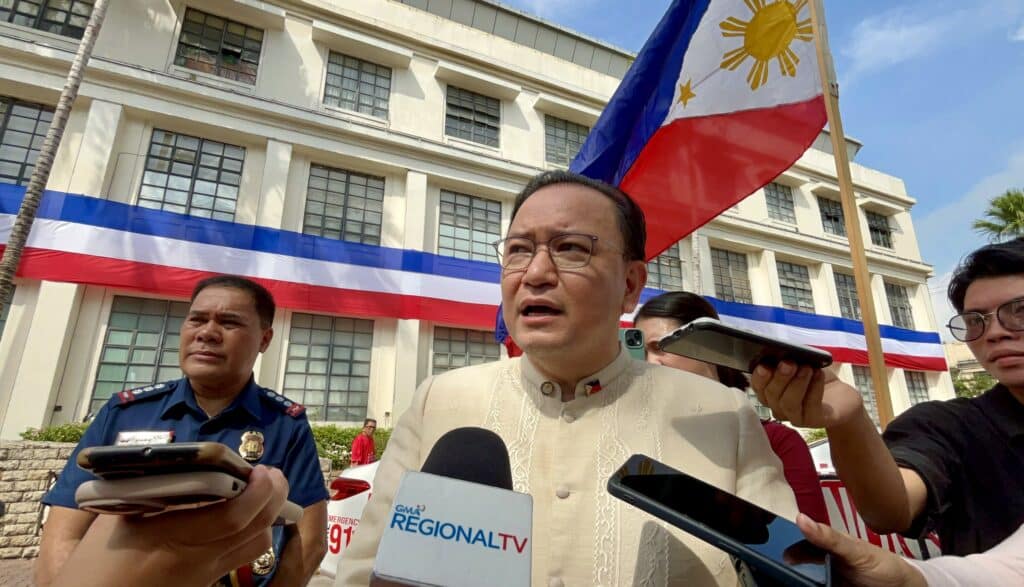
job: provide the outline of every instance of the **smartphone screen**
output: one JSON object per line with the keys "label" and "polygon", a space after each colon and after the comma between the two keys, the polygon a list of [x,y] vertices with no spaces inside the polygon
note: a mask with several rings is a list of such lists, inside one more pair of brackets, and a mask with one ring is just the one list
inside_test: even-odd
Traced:
{"label": "smartphone screen", "polygon": [[633,455],[609,481],[609,492],[637,507],[655,515],[741,559],[756,574],[765,574],[784,584],[827,585],[829,578],[827,553],[808,542],[794,523],[773,513],[702,481],[671,468],[643,455]]}

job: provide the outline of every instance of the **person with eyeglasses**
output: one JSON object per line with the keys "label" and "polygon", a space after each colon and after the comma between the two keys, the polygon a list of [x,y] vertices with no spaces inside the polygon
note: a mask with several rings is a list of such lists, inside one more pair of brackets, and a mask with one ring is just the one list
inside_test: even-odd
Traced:
{"label": "person with eyeglasses", "polygon": [[881,436],[868,418],[859,394],[822,373],[784,364],[773,370],[759,365],[750,381],[762,402],[773,410],[773,414],[801,426],[826,428],[835,466],[866,524],[879,533],[897,532],[917,538],[934,529],[938,534],[943,553],[961,556],[984,552],[1011,536],[1024,524],[1024,237],[989,245],[972,252],[954,272],[947,294],[958,314],[947,323],[952,336],[966,343],[982,366],[998,383],[981,396],[916,404],[893,420]]}
{"label": "person with eyeglasses", "polygon": [[457,369],[426,379],[395,427],[376,474],[373,493],[337,575],[336,585],[365,585],[369,581],[375,555],[402,473],[419,469],[441,435],[462,426],[482,426],[498,433],[508,448],[514,489],[533,496],[532,585],[737,585],[737,576],[727,554],[688,534],[662,523],[606,492],[607,479],[634,453],[644,453],[792,520],[797,516],[797,504],[751,404],[743,393],[696,374],[632,359],[619,342],[620,317],[634,309],[646,281],[644,212],[624,193],[613,186],[560,170],[535,176],[516,198],[506,238],[496,243],[503,315],[512,336],[525,353],[520,357]]}

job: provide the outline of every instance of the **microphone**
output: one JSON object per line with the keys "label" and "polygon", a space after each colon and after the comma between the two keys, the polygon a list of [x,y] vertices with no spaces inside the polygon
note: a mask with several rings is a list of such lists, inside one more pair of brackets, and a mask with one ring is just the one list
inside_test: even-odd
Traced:
{"label": "microphone", "polygon": [[482,428],[467,427],[450,430],[437,441],[419,472],[406,471],[399,485],[379,546],[371,580],[373,587],[422,585],[517,587],[530,585],[531,571],[532,496],[512,491],[512,480],[507,449],[498,435]]}

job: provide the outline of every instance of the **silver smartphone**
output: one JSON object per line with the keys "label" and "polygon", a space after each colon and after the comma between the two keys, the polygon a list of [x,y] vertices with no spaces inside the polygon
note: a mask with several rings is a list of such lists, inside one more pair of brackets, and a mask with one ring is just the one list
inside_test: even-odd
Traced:
{"label": "silver smartphone", "polygon": [[771,338],[757,333],[725,324],[713,318],[699,318],[660,338],[658,345],[661,350],[717,365],[733,368],[750,374],[760,363],[772,367],[784,360],[821,369],[833,363],[831,354],[821,349]]}

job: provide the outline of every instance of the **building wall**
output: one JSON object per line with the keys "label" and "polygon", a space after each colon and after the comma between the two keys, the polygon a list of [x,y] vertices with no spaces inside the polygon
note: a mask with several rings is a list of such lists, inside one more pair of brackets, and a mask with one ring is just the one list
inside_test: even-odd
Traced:
{"label": "building wall", "polygon": [[[139,0],[109,12],[47,187],[132,204],[138,203],[150,141],[156,128],[245,147],[235,221],[301,232],[311,165],[327,166],[385,178],[380,245],[436,253],[442,189],[502,202],[502,229],[507,228],[513,196],[531,175],[556,166],[545,159],[545,117],[550,115],[589,127],[620,81],[607,73],[617,67],[595,55],[628,64],[630,54],[484,1],[459,4],[474,7],[476,22],[491,15],[542,28],[576,47],[570,60],[415,7],[415,2],[368,0],[356,3],[319,0],[211,0],[207,2]],[[27,427],[79,420],[95,408],[91,400],[115,297],[142,295],[98,286],[19,281],[0,345],[0,438],[14,438]],[[826,151],[813,148],[777,180],[793,189],[795,224],[771,219],[762,189],[681,243],[677,260],[682,272],[682,287],[715,296],[710,248],[723,248],[746,255],[754,304],[782,306],[776,260],[800,263],[809,267],[815,313],[839,315],[833,269],[850,267],[847,239],[824,233],[817,197],[837,197],[834,162]],[[894,227],[892,247],[867,247],[879,321],[891,324],[883,281],[907,286],[916,330],[937,330],[925,284],[933,269],[921,259],[909,212],[914,204],[901,179],[853,163],[852,171],[860,207],[887,215]],[[410,401],[415,386],[432,372],[437,323],[375,316],[366,413],[392,425]],[[173,63],[189,6],[264,30],[255,83],[238,82]],[[0,95],[53,106],[74,51],[74,39],[0,22]],[[388,117],[374,117],[323,103],[330,52],[341,52],[391,67]],[[451,85],[500,99],[500,139],[495,148],[445,134],[445,94]],[[255,368],[259,383],[281,389],[286,378],[293,312],[283,308],[275,321],[275,340]],[[910,405],[902,372],[889,370],[896,413]],[[930,397],[952,397],[948,374],[927,374]],[[849,365],[839,373],[852,380]],[[591,67],[580,64],[593,52]]]}

